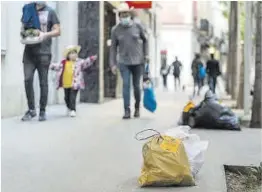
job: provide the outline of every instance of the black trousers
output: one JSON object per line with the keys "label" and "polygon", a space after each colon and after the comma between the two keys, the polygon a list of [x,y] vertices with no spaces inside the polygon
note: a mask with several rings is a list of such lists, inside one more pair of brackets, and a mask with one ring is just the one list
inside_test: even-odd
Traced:
{"label": "black trousers", "polygon": [[208,81],[210,82],[208,82],[210,89],[213,93],[215,93],[217,81],[217,76],[209,76],[208,79],[209,77]]}
{"label": "black trousers", "polygon": [[167,85],[167,75],[162,75],[163,79],[163,85],[166,89]]}
{"label": "black trousers", "polygon": [[35,102],[33,84],[34,75],[36,70],[37,70],[39,78],[40,90],[40,111],[45,111],[46,105],[47,105],[48,95],[48,75],[49,67],[51,60],[51,55],[49,55],[33,54],[32,52],[26,51],[25,50],[23,58],[24,78],[24,83],[27,100],[29,110],[34,110],[35,108]]}
{"label": "black trousers", "polygon": [[64,95],[65,93],[64,98],[65,102],[68,109],[76,111],[76,101],[78,90],[75,90],[71,88],[65,88],[64,91]]}
{"label": "black trousers", "polygon": [[174,75],[174,79],[175,89],[177,89],[177,83],[180,89],[180,75]]}

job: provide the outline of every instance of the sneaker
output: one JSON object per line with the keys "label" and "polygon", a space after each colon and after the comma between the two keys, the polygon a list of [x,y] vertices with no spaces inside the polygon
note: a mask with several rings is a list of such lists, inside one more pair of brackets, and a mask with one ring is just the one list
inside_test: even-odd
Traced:
{"label": "sneaker", "polygon": [[24,121],[28,121],[35,117],[37,115],[35,110],[28,110],[24,115],[21,120]]}
{"label": "sneaker", "polygon": [[137,118],[141,117],[140,116],[140,110],[139,109],[135,109],[134,117]]}
{"label": "sneaker", "polygon": [[45,111],[40,111],[39,117],[39,121],[46,121],[46,115]]}
{"label": "sneaker", "polygon": [[76,117],[76,111],[72,110],[71,112],[70,110],[70,117]]}
{"label": "sneaker", "polygon": [[131,118],[130,111],[131,110],[125,110],[125,112],[123,118],[124,119],[130,119]]}

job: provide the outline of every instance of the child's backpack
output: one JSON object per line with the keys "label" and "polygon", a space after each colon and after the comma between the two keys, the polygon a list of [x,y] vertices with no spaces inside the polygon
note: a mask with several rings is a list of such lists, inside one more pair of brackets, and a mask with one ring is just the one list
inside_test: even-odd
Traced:
{"label": "child's backpack", "polygon": [[206,71],[203,65],[199,65],[199,75],[200,79],[204,79],[206,76]]}

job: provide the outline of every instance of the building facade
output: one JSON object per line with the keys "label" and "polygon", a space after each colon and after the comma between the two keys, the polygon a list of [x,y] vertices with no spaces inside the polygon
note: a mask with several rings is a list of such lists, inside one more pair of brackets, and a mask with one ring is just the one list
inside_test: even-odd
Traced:
{"label": "building facade", "polygon": [[164,2],[159,2],[162,8],[160,16],[161,16],[162,27],[161,28],[161,50],[166,50],[167,56],[167,64],[170,65],[174,61],[176,56],[182,62],[183,66],[181,73],[181,83],[184,85],[189,85],[191,82],[190,69],[191,71],[191,63],[193,56],[195,46],[193,45],[194,41],[193,22],[193,5],[191,1],[180,1]]}
{"label": "building facade", "polygon": [[193,81],[191,75],[191,64],[195,53],[201,53],[204,63],[209,57],[210,51],[213,51],[218,59],[225,61],[225,57],[223,57],[226,52],[225,48],[226,46],[225,37],[228,27],[227,20],[223,17],[219,2],[220,1],[174,1],[172,2],[159,2],[162,8],[161,11],[161,20],[162,24],[161,33],[161,49],[167,51],[167,63],[170,65],[174,60],[176,55],[183,65],[183,68],[181,74],[181,82],[185,85],[192,85]]}
{"label": "building facade", "polygon": [[211,52],[214,53],[217,59],[221,59],[222,63],[225,60],[224,57],[227,51],[225,48],[227,43],[225,34],[227,33],[228,29],[228,23],[227,19],[223,16],[221,6],[219,1],[195,1],[196,7],[196,22],[195,31],[197,38],[198,45],[199,49],[202,54],[204,60],[208,59]]}
{"label": "building facade", "polygon": [[[79,101],[91,103],[101,103],[108,99],[112,99],[121,96],[121,79],[119,75],[115,76],[110,72],[108,63],[110,43],[110,33],[112,26],[116,24],[117,20],[117,15],[115,11],[116,7],[120,2],[114,1],[96,1],[76,2],[72,1],[56,2],[48,1],[48,5],[54,8],[61,22],[61,36],[53,39],[52,51],[53,55],[52,62],[59,62],[62,58],[63,49],[68,45],[74,44],[78,44],[82,46],[80,57],[86,57],[94,54],[98,54],[98,59],[95,65],[85,72],[86,89],[79,94]],[[11,2],[13,1],[3,1],[1,5],[1,78],[2,82],[1,87],[2,95],[1,100],[2,106],[1,110],[2,118],[21,114],[25,111],[27,107],[24,89],[24,83],[22,57],[24,47],[20,42],[20,31],[21,25],[20,21],[22,14],[22,6],[29,1]],[[64,102],[63,96],[63,92],[56,90],[54,81],[55,75],[51,70],[49,73],[49,105],[54,104],[59,104]],[[152,12],[143,10],[140,15],[151,31],[154,27],[150,25],[152,21],[153,9]],[[37,72],[34,81],[35,95],[36,105],[39,101],[39,85]],[[155,36],[150,36],[150,47],[155,47]],[[150,49],[152,55],[154,55],[154,49]],[[12,22],[9,21],[12,17]]]}

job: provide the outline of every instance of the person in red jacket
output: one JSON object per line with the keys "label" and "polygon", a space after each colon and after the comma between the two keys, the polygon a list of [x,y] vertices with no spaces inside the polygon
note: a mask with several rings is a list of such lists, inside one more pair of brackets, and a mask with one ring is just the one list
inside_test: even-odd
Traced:
{"label": "person in red jacket", "polygon": [[210,60],[207,61],[206,67],[206,71],[208,75],[208,79],[210,90],[212,90],[213,93],[215,93],[217,80],[217,77],[221,74],[218,59],[217,61],[214,57],[214,54],[210,54]]}

